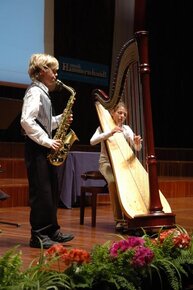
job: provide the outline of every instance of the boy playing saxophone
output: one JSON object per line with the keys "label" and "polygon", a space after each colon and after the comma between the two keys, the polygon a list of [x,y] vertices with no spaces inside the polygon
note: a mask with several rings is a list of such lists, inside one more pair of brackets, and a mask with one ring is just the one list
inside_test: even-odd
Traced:
{"label": "boy playing saxophone", "polygon": [[[30,59],[28,73],[32,81],[24,95],[21,119],[21,125],[25,132],[25,159],[27,171],[29,187],[30,220],[31,228],[30,247],[40,248],[42,243],[43,248],[48,248],[57,242],[62,243],[72,240],[75,237],[71,234],[63,234],[60,230],[57,218],[57,211],[59,198],[57,188],[57,179],[56,172],[53,165],[48,160],[47,156],[50,150],[57,151],[61,145],[61,139],[52,139],[52,130],[56,129],[61,121],[62,115],[52,116],[52,107],[49,92],[55,89],[57,73],[59,66],[57,59],[52,56],[45,54],[33,54]],[[67,121],[70,123],[72,122],[72,113]]]}

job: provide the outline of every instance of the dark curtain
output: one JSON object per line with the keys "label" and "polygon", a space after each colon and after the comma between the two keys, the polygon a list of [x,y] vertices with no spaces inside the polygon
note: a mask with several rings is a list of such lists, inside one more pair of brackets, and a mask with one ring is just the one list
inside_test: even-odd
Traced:
{"label": "dark curtain", "polygon": [[192,111],[191,104],[192,90],[192,73],[193,57],[192,59],[193,43],[192,39],[193,31],[193,20],[192,16],[193,6],[193,1],[189,0],[185,1],[165,0],[147,0],[147,28],[149,32],[149,40],[151,72],[151,82],[152,104],[155,144],[156,147],[193,148]]}
{"label": "dark curtain", "polygon": [[[72,0],[57,0],[55,3],[55,37],[54,44],[56,57],[60,56],[77,59],[89,62],[102,64],[109,66],[110,71],[112,51],[113,32],[114,12],[114,1],[110,0],[86,0],[82,1]],[[91,94],[93,89],[98,88],[97,85],[70,81],[65,81],[66,84],[72,86],[76,91],[76,100],[73,109],[74,119],[72,127],[80,139],[79,144],[88,144],[91,137],[99,123],[94,104]],[[57,113],[62,108],[67,98],[62,98],[55,100],[54,105]],[[105,87],[99,87],[107,92],[108,94],[109,86]]]}

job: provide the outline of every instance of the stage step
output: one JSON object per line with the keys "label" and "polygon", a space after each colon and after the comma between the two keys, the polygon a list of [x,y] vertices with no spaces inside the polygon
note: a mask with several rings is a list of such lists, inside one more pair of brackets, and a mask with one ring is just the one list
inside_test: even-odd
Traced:
{"label": "stage step", "polygon": [[6,193],[11,197],[6,200],[2,200],[0,203],[0,207],[3,208],[9,207],[28,206],[28,193],[29,189],[28,185],[27,174],[24,159],[24,143],[18,143],[0,142],[0,182],[0,190]]}
{"label": "stage step", "polygon": [[177,176],[169,177],[163,176],[158,178],[159,188],[166,198],[187,197],[192,197],[193,195],[193,177],[181,177]]}
{"label": "stage step", "polygon": [[5,200],[1,200],[0,204],[0,208],[4,207],[11,207],[24,206],[28,206],[28,182],[26,178],[5,178],[1,179],[0,177],[0,190],[6,193],[11,197]]}
{"label": "stage step", "polygon": [[172,160],[181,161],[193,161],[193,148],[155,148],[156,159],[159,160],[167,160],[174,161]]}
{"label": "stage step", "polygon": [[9,178],[27,178],[27,174],[25,164],[25,162],[23,158],[2,158],[1,156],[0,161],[0,163],[2,171],[0,177],[0,179]]}
{"label": "stage step", "polygon": [[[159,188],[163,195],[167,198],[174,198],[189,197],[193,197],[193,177],[185,177],[171,176],[173,177],[161,176],[163,177],[158,177],[158,182]],[[98,195],[97,198],[98,203],[100,204],[104,204],[110,202],[109,195]]]}
{"label": "stage step", "polygon": [[[27,179],[18,178],[14,179],[8,178],[10,179],[0,179],[0,189],[10,195],[10,198],[0,203],[0,207],[28,206],[28,184]],[[193,178],[189,177],[159,177],[158,180],[159,188],[163,194],[166,198],[187,197],[193,196]],[[98,203],[105,204],[109,202],[109,195],[98,195]]]}
{"label": "stage step", "polygon": [[3,158],[24,158],[24,143],[12,142],[0,142],[0,157]]}
{"label": "stage step", "polygon": [[167,176],[172,177],[170,176],[192,177],[193,179],[193,161],[189,161],[173,160],[158,160],[157,163],[157,168],[158,176]]}
{"label": "stage step", "polygon": [[[163,148],[161,149],[156,149],[157,158],[159,158],[157,162],[157,167],[159,188],[166,198],[175,197],[186,197],[193,196],[193,149],[171,149]],[[28,185],[27,176],[24,159],[24,143],[14,143],[0,142],[0,165],[3,172],[0,173],[0,189],[10,195],[10,198],[4,201],[0,202],[0,207],[28,206]],[[98,195],[98,203],[105,204],[109,202],[109,195]]]}

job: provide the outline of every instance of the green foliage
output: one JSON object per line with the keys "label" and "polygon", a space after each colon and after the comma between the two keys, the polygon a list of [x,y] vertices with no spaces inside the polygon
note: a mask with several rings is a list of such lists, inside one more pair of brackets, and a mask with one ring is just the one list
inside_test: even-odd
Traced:
{"label": "green foliage", "polygon": [[0,274],[1,280],[0,289],[5,289],[5,286],[8,286],[13,285],[13,280],[15,284],[19,283],[21,279],[22,273],[20,272],[20,268],[22,264],[21,257],[21,252],[17,252],[17,247],[14,248],[8,251],[1,257],[0,258]]}
{"label": "green foliage", "polygon": [[66,274],[51,270],[51,266],[55,259],[54,259],[48,263],[44,263],[45,261],[43,256],[43,252],[41,251],[40,257],[37,264],[36,262],[34,265],[34,261],[30,264],[28,268],[24,271],[21,270],[22,262],[22,258],[21,260],[22,255],[21,251],[16,250],[19,247],[15,247],[4,254],[0,259],[0,275],[1,279],[0,286],[0,290],[53,290],[63,289],[69,289],[69,279]]}
{"label": "green foliage", "polygon": [[[41,250],[39,259],[36,262],[34,259],[27,269],[21,271],[22,262],[21,255],[21,251],[16,247],[6,252],[0,259],[0,290],[77,290],[81,289],[88,290],[170,290],[178,290],[193,289],[193,287],[186,288],[186,281],[193,283],[193,240],[184,229],[174,228],[176,229],[162,230],[154,237],[148,236],[145,232],[143,237],[121,236],[115,237],[118,239],[115,243],[107,242],[102,245],[95,245],[89,255],[84,251],[77,249],[71,249],[67,250],[64,246],[57,244],[47,251]],[[64,264],[63,269],[53,270],[53,262],[56,267],[56,261]]]}
{"label": "green foliage", "polygon": [[[187,277],[192,277],[193,271],[193,246],[192,237],[188,239],[189,236],[186,231],[182,228],[177,227],[178,234],[176,235],[175,231],[170,233],[165,236],[161,242],[159,240],[159,234],[157,239],[159,243],[152,243],[152,239],[146,236],[146,243],[153,251],[155,256],[150,266],[152,272],[157,274],[160,284],[160,285],[164,285],[166,280],[169,288],[170,289],[178,290],[180,289],[184,289],[184,282]],[[165,290],[164,286],[159,286],[161,287],[159,288]],[[180,239],[184,244],[180,244]],[[184,234],[181,237],[180,234]]]}
{"label": "green foliage", "polygon": [[[137,290],[142,289],[154,290],[155,288],[158,290],[184,290],[185,278],[193,276],[193,245],[192,240],[184,230],[174,229],[176,230],[161,231],[157,236],[153,238],[145,234],[138,243],[145,242],[139,245],[139,248],[150,249],[153,253],[153,258],[150,263],[141,264],[140,256],[138,261],[139,265],[134,265],[132,262],[136,250],[135,237],[120,237],[121,241],[129,239],[133,240],[135,246],[122,250],[122,246],[124,248],[124,242],[117,251],[117,256],[113,258],[110,254],[111,243],[109,241],[103,245],[96,245],[91,252],[91,262],[87,264],[83,264],[79,266],[72,264],[70,268],[68,268],[67,272],[70,276],[72,289],[105,289],[124,290],[128,289]],[[143,252],[140,253],[143,259]]]}
{"label": "green foliage", "polygon": [[[136,289],[133,283],[129,281],[126,277],[119,272],[123,270],[123,262],[121,258],[117,264],[112,262],[112,260],[109,255],[109,247],[110,243],[108,242],[103,245],[95,245],[91,253],[91,257],[92,261],[91,263],[85,263],[78,267],[75,263],[69,268],[67,269],[65,273],[68,274],[71,279],[71,285],[72,289],[101,289],[99,290],[106,289],[104,290],[111,289],[123,289],[134,290]],[[125,274],[127,274],[126,268],[124,264]],[[121,265],[119,268],[118,264],[120,263]]]}

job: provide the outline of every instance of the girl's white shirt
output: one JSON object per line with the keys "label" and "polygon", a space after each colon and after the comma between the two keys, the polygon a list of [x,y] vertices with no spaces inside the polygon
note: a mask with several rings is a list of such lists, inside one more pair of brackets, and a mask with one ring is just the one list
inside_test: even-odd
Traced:
{"label": "girl's white shirt", "polygon": [[[91,145],[95,145],[99,143],[101,143],[101,150],[100,154],[99,163],[108,162],[109,162],[108,154],[107,153],[105,143],[104,141],[108,139],[108,138],[112,136],[111,131],[103,132],[102,131],[100,125],[96,130],[92,137],[91,136],[90,143]],[[122,125],[123,133],[125,137],[125,138],[129,144],[130,145],[137,151],[140,151],[142,146],[142,144],[136,145],[134,142],[134,137],[135,135],[131,128],[127,125]]]}

